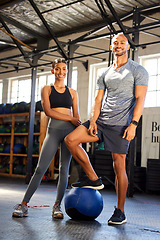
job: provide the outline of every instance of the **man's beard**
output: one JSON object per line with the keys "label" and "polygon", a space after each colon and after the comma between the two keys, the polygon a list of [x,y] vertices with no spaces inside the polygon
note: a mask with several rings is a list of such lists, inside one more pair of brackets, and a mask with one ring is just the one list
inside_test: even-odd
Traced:
{"label": "man's beard", "polygon": [[118,52],[114,51],[114,55],[117,56],[122,56],[126,54],[126,50],[122,50],[124,51]]}

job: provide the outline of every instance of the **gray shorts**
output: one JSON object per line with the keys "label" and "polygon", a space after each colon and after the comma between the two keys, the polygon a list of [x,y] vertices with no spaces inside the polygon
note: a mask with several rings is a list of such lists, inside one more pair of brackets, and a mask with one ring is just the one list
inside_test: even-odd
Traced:
{"label": "gray shorts", "polygon": [[[127,127],[128,126],[116,126],[108,125],[97,122],[97,127],[99,140],[98,143],[104,142],[104,146],[106,151],[109,151],[113,153],[123,154],[127,154],[130,142],[122,138],[124,131]],[[85,122],[84,121],[83,126],[85,126],[88,130],[90,123],[90,121],[89,120]]]}

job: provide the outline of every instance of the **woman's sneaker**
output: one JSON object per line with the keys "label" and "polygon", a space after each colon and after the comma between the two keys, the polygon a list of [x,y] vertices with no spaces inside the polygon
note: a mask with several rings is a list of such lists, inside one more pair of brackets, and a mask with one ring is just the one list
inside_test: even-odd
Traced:
{"label": "woman's sneaker", "polygon": [[55,219],[63,219],[64,215],[63,217],[63,213],[59,204],[55,205],[53,207],[52,213],[52,217]]}
{"label": "woman's sneaker", "polygon": [[23,217],[27,215],[28,213],[28,207],[26,205],[18,204],[14,207],[14,210],[12,214],[12,217]]}
{"label": "woman's sneaker", "polygon": [[87,188],[91,188],[96,190],[100,190],[104,188],[104,185],[102,183],[101,177],[99,178],[95,181],[90,180],[86,175],[85,177],[82,178],[84,179],[77,181],[79,182],[73,183],[72,182],[71,187],[74,188],[83,188],[81,187]]}
{"label": "woman's sneaker", "polygon": [[117,208],[115,208],[115,210],[112,216],[108,221],[108,225],[120,225],[127,222],[127,220],[124,213],[119,209]]}

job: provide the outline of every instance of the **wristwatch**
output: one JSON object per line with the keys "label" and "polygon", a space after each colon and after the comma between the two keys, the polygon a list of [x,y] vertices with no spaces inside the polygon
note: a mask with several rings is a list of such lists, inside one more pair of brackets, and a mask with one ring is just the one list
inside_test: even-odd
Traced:
{"label": "wristwatch", "polygon": [[130,122],[136,126],[138,126],[138,122],[134,120],[133,120]]}

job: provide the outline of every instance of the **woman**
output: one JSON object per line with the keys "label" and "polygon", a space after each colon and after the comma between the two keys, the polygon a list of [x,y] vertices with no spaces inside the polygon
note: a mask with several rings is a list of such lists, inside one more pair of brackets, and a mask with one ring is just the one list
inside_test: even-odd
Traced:
{"label": "woman", "polygon": [[14,217],[22,217],[28,214],[28,209],[27,204],[36,190],[40,183],[44,174],[48,168],[53,158],[57,151],[59,144],[60,146],[59,175],[56,200],[54,205],[52,214],[53,218],[63,219],[63,214],[60,206],[68,183],[68,179],[69,167],[71,159],[71,155],[64,142],[64,138],[72,131],[81,124],[78,108],[78,99],[77,92],[74,90],[65,86],[64,81],[68,71],[66,61],[63,59],[58,59],[53,62],[51,71],[55,76],[55,81],[54,85],[49,86],[49,85],[44,86],[41,91],[41,100],[44,111],[46,115],[50,118],[46,135],[45,139],[43,143],[40,155],[36,169],[34,174],[28,186],[27,190],[23,199],[21,203],[16,206],[14,211],[12,215]]}

